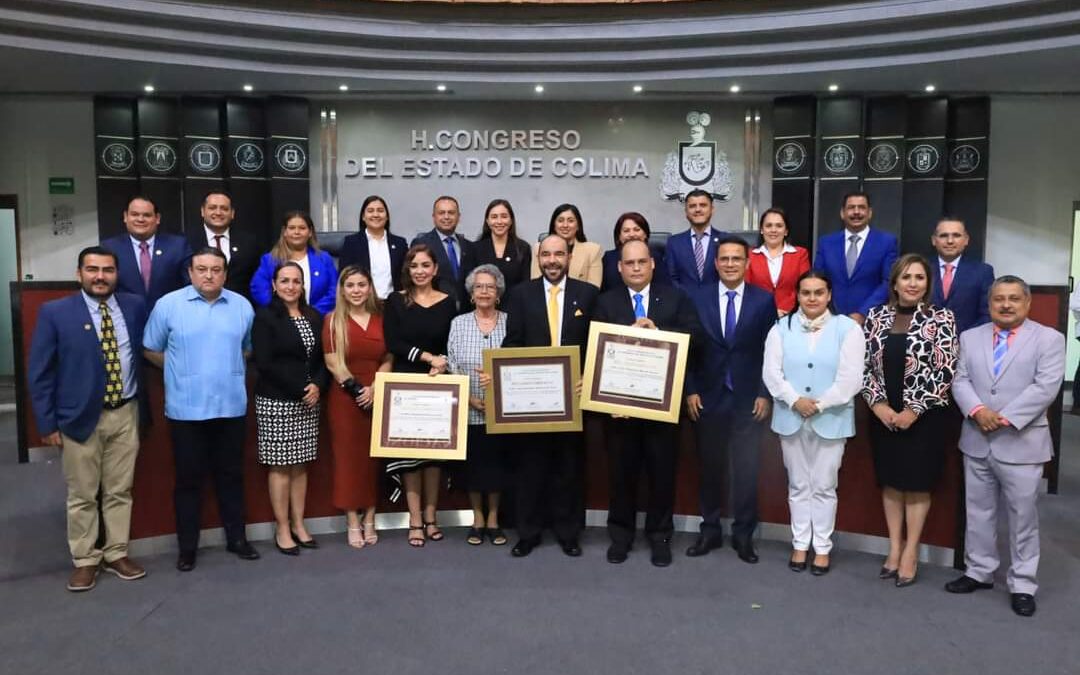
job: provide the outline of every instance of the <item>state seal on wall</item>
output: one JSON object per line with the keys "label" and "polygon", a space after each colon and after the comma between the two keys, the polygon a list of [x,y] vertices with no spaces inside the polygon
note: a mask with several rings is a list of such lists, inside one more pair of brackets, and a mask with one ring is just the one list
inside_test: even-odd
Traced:
{"label": "state seal on wall", "polygon": [[975,171],[981,165],[981,155],[976,147],[965,143],[954,148],[950,154],[949,163],[953,173],[961,175],[966,175]]}
{"label": "state seal on wall", "polygon": [[872,147],[867,156],[867,165],[870,170],[878,174],[886,174],[892,172],[896,167],[900,158],[900,152],[896,145],[889,143],[878,143]]}
{"label": "state seal on wall", "polygon": [[662,196],[668,200],[684,200],[690,191],[700,189],[710,193],[715,200],[729,201],[732,187],[730,169],[724,152],[717,149],[715,142],[705,140],[705,129],[711,122],[710,114],[693,111],[687,114],[686,121],[690,128],[689,135],[690,141],[678,141],[678,150],[667,155],[660,185]]}
{"label": "state seal on wall", "polygon": [[910,170],[918,174],[928,174],[936,169],[940,160],[940,154],[936,147],[932,145],[923,143],[915,146],[909,151],[907,159],[908,166]]}
{"label": "state seal on wall", "polygon": [[198,173],[208,174],[217,171],[220,166],[221,160],[221,154],[219,149],[216,145],[206,142],[199,142],[192,145],[189,154],[189,158],[191,169]]}
{"label": "state seal on wall", "polygon": [[780,146],[775,154],[775,165],[778,171],[782,173],[789,174],[797,173],[803,166],[806,160],[806,149],[802,144],[792,141],[787,141]]}
{"label": "state seal on wall", "polygon": [[284,172],[288,174],[296,174],[301,172],[307,167],[307,160],[306,153],[302,146],[294,142],[287,142],[281,144],[277,149],[275,156],[275,160],[279,168]]}
{"label": "state seal on wall", "polygon": [[167,143],[161,142],[154,142],[147,146],[144,155],[146,167],[151,171],[158,174],[168,174],[175,168],[177,161],[177,155],[175,149]]}
{"label": "state seal on wall", "polygon": [[264,168],[265,162],[265,158],[263,150],[257,143],[247,141],[238,145],[233,153],[233,157],[236,167],[241,171],[245,173],[258,173]]}
{"label": "state seal on wall", "polygon": [[847,172],[852,168],[855,158],[855,153],[852,147],[845,143],[837,142],[827,147],[824,153],[824,165],[827,171],[833,174],[843,174]]}
{"label": "state seal on wall", "polygon": [[121,143],[110,143],[103,148],[101,156],[102,165],[108,170],[115,173],[124,173],[130,170],[134,164],[135,156],[131,148],[127,144]]}

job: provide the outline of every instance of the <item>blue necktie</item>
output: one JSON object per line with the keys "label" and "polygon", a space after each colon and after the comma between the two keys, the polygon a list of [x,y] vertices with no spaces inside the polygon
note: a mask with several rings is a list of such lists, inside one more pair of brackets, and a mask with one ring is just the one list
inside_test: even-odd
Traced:
{"label": "blue necktie", "polygon": [[459,264],[453,236],[447,236],[444,240],[453,278],[456,280],[459,278]]}
{"label": "blue necktie", "polygon": [[[725,317],[724,332],[724,336],[725,340],[729,346],[733,346],[735,341],[736,320],[735,299],[737,295],[736,291],[729,290],[725,293],[728,299]],[[725,378],[725,384],[726,388],[733,391],[733,383],[731,375],[731,364],[729,359],[727,371]]]}
{"label": "blue necktie", "polygon": [[641,293],[636,293],[632,296],[634,303],[634,313],[636,319],[644,318],[646,317],[646,313],[642,303],[643,297]]}
{"label": "blue necktie", "polygon": [[1011,331],[1007,329],[1001,329],[997,334],[997,340],[994,347],[993,356],[993,373],[996,378],[1000,373],[1001,367],[1008,350],[1008,341]]}

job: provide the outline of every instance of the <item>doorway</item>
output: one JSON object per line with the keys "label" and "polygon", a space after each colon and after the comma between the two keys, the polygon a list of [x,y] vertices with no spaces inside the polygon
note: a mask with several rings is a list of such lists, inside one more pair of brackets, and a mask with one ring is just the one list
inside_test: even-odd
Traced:
{"label": "doorway", "polygon": [[2,286],[0,293],[0,381],[11,382],[14,375],[14,361],[10,283],[19,279],[17,229],[17,201],[15,195],[0,195],[0,282]]}

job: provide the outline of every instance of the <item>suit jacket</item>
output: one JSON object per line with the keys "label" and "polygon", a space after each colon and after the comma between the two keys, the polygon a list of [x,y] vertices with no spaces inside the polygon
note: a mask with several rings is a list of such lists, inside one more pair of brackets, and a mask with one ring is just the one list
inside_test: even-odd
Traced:
{"label": "suit jacket", "polygon": [[[507,333],[502,347],[524,347],[551,346],[551,339],[547,316],[547,298],[542,279],[535,279],[518,284],[507,294]],[[584,367],[584,353],[591,319],[599,292],[597,288],[591,284],[571,278],[566,278],[561,333],[561,346],[578,346],[581,351],[581,363]]]}
{"label": "suit jacket", "polygon": [[[325,251],[316,251],[309,247],[307,256],[311,279],[305,279],[305,285],[310,288],[310,305],[323,315],[333,311],[336,300],[337,270],[331,256]],[[252,278],[250,286],[251,297],[256,307],[266,307],[272,298],[272,283],[274,274],[280,263],[270,252],[261,256],[259,266]]]}
{"label": "suit jacket", "polygon": [[[729,345],[724,336],[719,299],[720,281],[708,286],[704,286],[696,290],[692,298],[703,328],[703,338],[695,369],[688,371],[685,395],[700,394],[705,411],[718,408],[725,397],[733,396],[735,406],[745,406],[748,412],[756,397],[771,398],[762,378],[765,339],[777,319],[776,305],[772,295],[753,285],[745,284],[741,308],[738,314],[733,344]],[[726,390],[725,375],[730,369],[733,391]]]}
{"label": "suit jacket", "polygon": [[[250,285],[252,277],[259,264],[260,258],[260,250],[254,236],[231,225],[229,229],[229,261],[227,278],[225,288],[242,295],[250,301],[251,297]],[[201,226],[187,234],[187,240],[192,252],[208,246],[215,246],[207,237],[205,227]]]}
{"label": "suit jacket", "polygon": [[993,268],[988,264],[962,257],[953,271],[953,279],[948,299],[943,296],[941,269],[936,258],[930,260],[934,271],[934,281],[931,301],[938,306],[950,309],[955,316],[958,332],[962,333],[971,327],[990,322],[988,296],[989,290],[995,278]]}
{"label": "suit jacket", "polygon": [[668,240],[665,252],[665,260],[667,275],[671,283],[693,296],[698,288],[714,286],[719,280],[714,261],[716,256],[717,243],[726,234],[714,228],[710,228],[707,248],[705,252],[705,261],[702,279],[698,278],[694,247],[690,229],[672,235]]}
{"label": "suit jacket", "polygon": [[493,242],[490,238],[477,240],[473,245],[476,256],[476,265],[493,264],[503,273],[505,282],[508,289],[530,278],[530,269],[532,261],[532,251],[526,242],[518,238],[508,243],[501,257],[496,256]]}
{"label": "suit jacket", "polygon": [[329,375],[323,358],[322,341],[322,317],[309,317],[315,342],[309,356],[304,346],[299,331],[294,321],[287,314],[270,307],[263,307],[256,311],[252,327],[252,356],[258,375],[255,394],[267,398],[296,401],[303,398],[306,385],[311,382],[317,385],[321,392],[325,393]]}
{"label": "suit jacket", "polygon": [[[964,454],[976,458],[984,458],[991,454],[1001,462],[1021,464],[1042,463],[1052,459],[1052,442],[1046,410],[1058,396],[1065,374],[1066,350],[1065,337],[1056,330],[1028,319],[1020,327],[1004,359],[998,377],[993,376],[994,324],[987,323],[965,331],[960,338],[961,355],[952,391],[957,405],[966,416],[961,435],[959,447]],[[1000,413],[1011,425],[988,434],[983,433],[969,415],[980,404]]]}
{"label": "suit jacket", "polygon": [[[618,269],[618,263],[620,259],[620,252],[617,248],[604,252],[602,259],[603,275],[601,286],[601,292],[617,288],[621,289],[625,287]],[[654,262],[654,269],[652,283],[666,286],[670,286],[671,282],[667,272],[665,257],[658,249],[654,249],[650,245],[650,249]]]}
{"label": "suit jacket", "polygon": [[186,239],[179,235],[169,234],[159,231],[155,236],[154,247],[152,251],[151,274],[149,291],[144,285],[130,235],[126,233],[102,241],[101,245],[115,253],[117,257],[118,271],[117,291],[141,296],[145,300],[148,313],[161,296],[190,284],[188,271],[192,251]]}
{"label": "suit jacket", "polygon": [[459,233],[455,232],[454,239],[459,251],[459,276],[456,280],[452,278],[452,269],[440,231],[433,229],[414,238],[411,245],[422,243],[430,247],[434,252],[438,266],[438,273],[436,277],[437,287],[442,291],[454,297],[459,311],[464,311],[468,306],[469,297],[465,290],[464,283],[466,276],[476,267],[475,251],[472,243]]}
{"label": "suit jacket", "polygon": [[794,251],[786,251],[782,257],[781,270],[775,285],[772,281],[769,271],[767,254],[757,249],[751,251],[749,268],[746,275],[746,281],[773,294],[778,309],[791,313],[797,306],[797,282],[801,275],[810,269],[809,252],[803,247],[792,247]]}
{"label": "suit jacket", "polygon": [[[647,315],[660,330],[682,332],[690,335],[690,356],[696,355],[699,350],[699,344],[704,340],[703,331],[694,302],[681,289],[656,283],[655,278],[650,285]],[[599,294],[592,320],[624,325],[632,325],[636,320],[633,301],[629,289],[620,283],[620,286]],[[687,369],[694,368],[694,357],[688,359]]]}
{"label": "suit jacket", "polygon": [[[603,270],[602,265],[602,248],[594,242],[583,242],[577,241],[574,246],[567,275],[570,278],[590,283],[599,289],[602,283]],[[539,243],[533,249],[530,277],[534,279],[540,278],[541,274],[539,266]]]}
{"label": "suit jacket", "polygon": [[829,274],[833,288],[832,298],[838,314],[858,313],[866,316],[870,308],[885,303],[889,298],[888,281],[892,266],[898,255],[898,243],[893,235],[878,229],[871,228],[865,241],[852,276],[848,277],[846,266],[847,233],[846,228],[823,237],[819,240],[813,268]]}
{"label": "suit jacket", "polygon": [[[103,408],[106,378],[101,344],[81,291],[72,295],[46,303],[40,309],[31,344],[27,377],[36,424],[40,433],[46,435],[58,430],[80,443],[85,442],[97,425]],[[128,365],[134,371],[139,395],[143,392],[141,377],[143,331],[147,317],[146,303],[141,296],[125,293],[115,293],[131,343],[131,361]],[[140,409],[146,419],[145,396],[140,396]]]}
{"label": "suit jacket", "polygon": [[[349,265],[357,265],[370,272],[371,266],[368,241],[365,230],[347,236],[343,241],[338,257],[339,270]],[[389,239],[389,250],[393,284],[394,291],[399,291],[403,288],[401,275],[404,265],[404,260],[408,245],[403,237],[387,232]]]}

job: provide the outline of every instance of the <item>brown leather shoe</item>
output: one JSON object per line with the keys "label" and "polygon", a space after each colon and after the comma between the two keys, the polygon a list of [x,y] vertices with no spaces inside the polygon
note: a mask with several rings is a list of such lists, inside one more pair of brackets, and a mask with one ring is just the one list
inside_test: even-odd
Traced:
{"label": "brown leather shoe", "polygon": [[97,565],[89,566],[77,567],[73,572],[67,585],[67,590],[74,592],[83,592],[91,590],[96,586],[96,579],[99,569]]}
{"label": "brown leather shoe", "polygon": [[123,580],[135,580],[146,576],[146,570],[127,556],[111,562],[106,562],[104,568],[106,572],[113,574]]}

